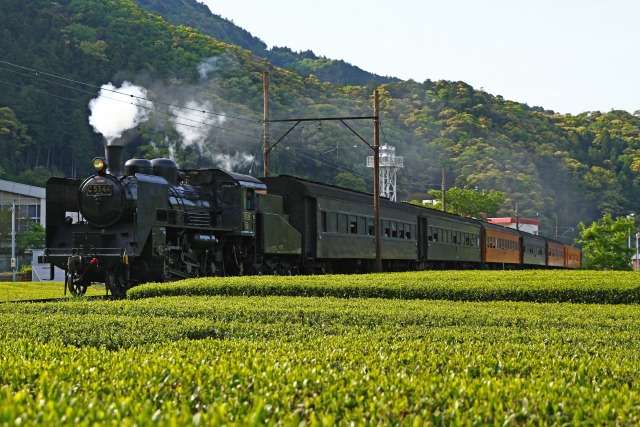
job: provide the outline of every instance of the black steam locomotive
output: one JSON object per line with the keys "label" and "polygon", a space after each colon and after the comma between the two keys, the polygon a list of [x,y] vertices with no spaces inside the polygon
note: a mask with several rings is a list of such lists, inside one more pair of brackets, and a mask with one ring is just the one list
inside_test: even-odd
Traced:
{"label": "black steam locomotive", "polygon": [[[288,176],[256,178],[215,169],[182,170],[170,159],[130,159],[122,166],[122,146],[108,146],[105,158],[96,158],[93,163],[96,173],[83,181],[53,178],[47,184],[46,252],[43,260],[66,270],[65,287],[75,295],[83,295],[92,282],[104,282],[113,296],[121,297],[136,283],[204,276],[253,274],[342,273],[373,271],[375,255],[372,195]],[[433,268],[581,268],[580,249],[539,236],[435,210],[381,199],[381,217],[382,257],[385,270],[416,270]]]}
{"label": "black steam locomotive", "polygon": [[[106,158],[95,158],[93,163],[96,173],[84,180],[53,178],[47,183],[47,213],[46,252],[43,260],[65,270],[65,288],[75,295],[83,295],[92,282],[104,282],[113,296],[122,297],[128,288],[137,283],[203,276],[295,272],[296,260],[300,255],[301,234],[289,224],[282,210],[282,197],[266,194],[266,184],[252,177],[228,172],[217,169],[179,170],[175,162],[169,159],[130,159],[122,166],[123,146],[106,147]],[[263,207],[258,222],[258,204]]]}

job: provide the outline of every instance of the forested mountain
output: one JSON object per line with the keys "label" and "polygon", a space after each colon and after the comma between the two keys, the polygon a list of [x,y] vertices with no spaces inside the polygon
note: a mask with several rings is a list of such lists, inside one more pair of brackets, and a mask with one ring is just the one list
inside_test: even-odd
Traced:
{"label": "forested mountain", "polygon": [[360,84],[358,85],[389,83],[399,79],[379,76],[361,69],[342,60],[334,60],[317,56],[311,51],[295,52],[285,47],[276,47],[269,49],[263,41],[230,21],[212,13],[207,6],[195,0],[137,0],[138,4],[148,10],[159,14],[172,23],[196,28],[204,33],[224,42],[237,45],[251,51],[255,55],[268,60],[274,65],[292,70],[304,76],[312,74],[324,81],[340,84]]}
{"label": "forested mountain", "polygon": [[[273,118],[316,115],[370,114],[372,86],[340,85],[278,67],[240,47],[216,40],[192,28],[172,25],[159,16],[144,10],[133,0],[0,0],[0,60],[71,78],[65,81],[0,62],[0,176],[41,185],[49,174],[87,174],[91,158],[101,152],[103,141],[88,124],[88,104],[104,83],[120,84],[126,80],[145,87],[154,103],[149,119],[127,136],[129,155],[174,155],[183,166],[232,165],[245,172],[261,173],[252,162],[238,161],[260,153],[260,122],[262,102],[261,71],[271,69]],[[429,81],[401,81],[382,84],[383,141],[396,146],[398,153],[406,158],[399,182],[403,197],[415,196],[439,184],[442,166],[446,169],[448,185],[504,191],[509,199],[502,213],[511,213],[517,201],[521,215],[540,215],[549,234],[557,217],[561,232],[568,238],[577,222],[591,220],[606,210],[620,215],[640,210],[640,180],[634,169],[640,156],[640,117],[620,111],[563,115],[503,99],[459,82]],[[300,125],[274,152],[272,160],[274,172],[294,174],[326,182],[350,183],[355,186],[370,186],[370,171],[365,168],[366,148],[342,127],[329,123]],[[352,122],[368,138],[372,138],[368,124]],[[286,126],[273,126],[274,138],[284,134]],[[204,118],[201,108],[217,115]],[[233,37],[250,37],[240,32]],[[187,110],[174,107],[198,107]]]}

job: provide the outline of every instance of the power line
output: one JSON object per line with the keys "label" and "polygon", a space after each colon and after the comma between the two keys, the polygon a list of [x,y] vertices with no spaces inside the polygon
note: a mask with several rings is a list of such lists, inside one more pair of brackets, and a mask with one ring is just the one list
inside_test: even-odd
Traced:
{"label": "power line", "polygon": [[[58,74],[47,72],[20,65],[4,60],[0,60],[0,64],[3,64],[29,72],[34,74],[33,78],[37,78],[42,75],[87,87],[90,87],[98,89],[144,101],[155,102],[147,98],[126,93],[113,89],[104,88],[104,87],[63,76]],[[254,123],[260,123],[260,120],[250,119],[245,117],[235,116],[184,106],[167,103],[159,101],[154,101],[157,103],[168,107],[197,112],[210,115]]]}
{"label": "power line", "polygon": [[[173,113],[159,110],[140,103],[135,100],[131,101],[103,95],[101,95],[103,98],[131,105],[153,112],[167,116],[171,118],[199,124],[200,126],[191,125],[174,120],[175,125],[198,129],[209,127],[218,129],[251,138],[256,138],[258,135],[253,135],[232,129],[220,126],[206,121],[202,121]],[[48,80],[45,80],[49,83],[62,87],[80,92],[88,95],[95,96],[95,93],[71,86]],[[33,90],[61,99],[74,102],[85,103],[85,101],[63,97],[46,91],[41,89],[35,88],[28,86]],[[0,71],[5,71],[28,77],[33,77],[33,76],[1,68]],[[5,81],[4,83],[20,88],[24,87],[17,84],[10,83]],[[147,100],[152,105],[155,101]],[[129,97],[128,93],[123,95]]]}

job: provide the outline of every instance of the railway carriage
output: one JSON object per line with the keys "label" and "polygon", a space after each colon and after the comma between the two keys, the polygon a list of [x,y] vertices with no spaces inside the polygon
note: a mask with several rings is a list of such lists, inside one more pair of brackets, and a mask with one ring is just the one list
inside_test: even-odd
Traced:
{"label": "railway carriage", "polygon": [[490,265],[502,266],[507,265],[521,265],[521,250],[520,233],[516,230],[488,223],[483,223],[483,255],[482,260],[485,264]]}
{"label": "railway carriage", "polygon": [[[375,259],[375,231],[372,213],[372,197],[368,194],[314,182],[290,176],[283,176],[263,178],[271,193],[282,197],[292,225],[302,233],[302,269],[307,272],[320,271],[372,271]],[[381,206],[382,256],[385,267],[392,270],[411,268],[416,262],[418,254],[417,217],[408,207],[382,199]]]}
{"label": "railway carriage", "polygon": [[574,246],[565,245],[564,249],[565,261],[565,268],[572,269],[577,269],[581,267],[582,256],[581,252],[578,248],[572,247]]}
{"label": "railway carriage", "polygon": [[521,231],[522,258],[521,263],[526,266],[538,266],[542,267],[546,266],[547,259],[546,254],[546,242],[545,238]]}
{"label": "railway carriage", "polygon": [[566,264],[565,259],[565,245],[559,242],[547,240],[547,266],[550,267],[560,268],[564,268]]}
{"label": "railway carriage", "polygon": [[480,243],[481,227],[478,221],[426,208],[415,208],[418,214],[418,220],[421,228],[419,247],[421,256],[420,261],[424,267],[435,266],[443,267],[453,265],[463,267],[481,262],[481,248]]}

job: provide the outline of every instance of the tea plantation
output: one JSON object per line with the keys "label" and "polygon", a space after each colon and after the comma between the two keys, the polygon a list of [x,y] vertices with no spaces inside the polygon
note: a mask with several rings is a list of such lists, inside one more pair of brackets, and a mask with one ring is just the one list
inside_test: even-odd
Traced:
{"label": "tea plantation", "polygon": [[[362,276],[287,278],[203,279],[171,285],[147,285],[131,293],[136,299],[124,301],[76,301],[0,304],[0,424],[203,425],[298,425],[373,424],[422,425],[638,425],[640,421],[640,306],[612,297],[621,292],[637,292],[633,273],[610,274],[546,272],[542,275],[525,272],[435,272]],[[523,303],[521,295],[545,299],[569,293],[584,303]],[[604,290],[611,295],[599,304],[587,304],[589,294]],[[438,300],[421,299],[420,289],[425,296],[436,288]],[[449,280],[453,292],[443,295],[445,280]],[[487,295],[497,295],[505,301],[487,301]],[[513,293],[497,293],[498,283]],[[319,297],[323,283],[331,290]],[[160,290],[182,295],[162,296]],[[543,283],[554,275],[556,283]],[[556,286],[564,292],[550,292]]]}

